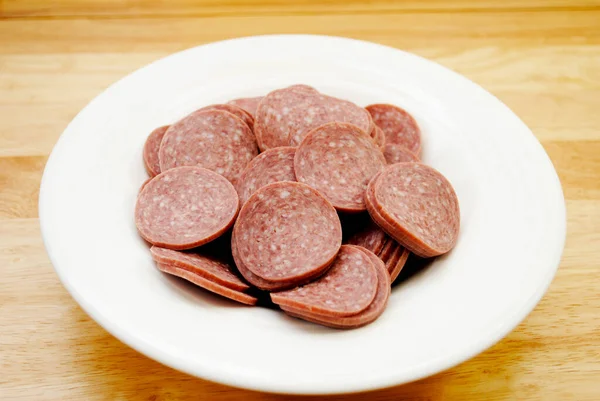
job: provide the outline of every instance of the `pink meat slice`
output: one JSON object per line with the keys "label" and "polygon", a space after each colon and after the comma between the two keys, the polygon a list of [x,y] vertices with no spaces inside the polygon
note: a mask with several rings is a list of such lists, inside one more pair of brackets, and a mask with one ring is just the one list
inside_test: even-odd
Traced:
{"label": "pink meat slice", "polygon": [[405,110],[396,106],[388,104],[376,104],[365,107],[371,115],[375,124],[383,130],[386,138],[385,144],[398,144],[403,146],[417,156],[420,154],[421,146],[421,131],[415,119]]}
{"label": "pink meat slice", "polygon": [[187,166],[197,166],[206,168],[220,174],[232,182],[253,158],[258,155],[255,137],[247,124],[233,114],[220,110],[206,110],[194,112],[171,126],[164,135],[160,148],[159,155],[161,171],[166,171],[174,167]]}
{"label": "pink meat slice", "polygon": [[[416,255],[423,257],[432,257],[448,252],[453,248],[457,241],[460,225],[460,213],[458,199],[450,182],[439,172],[433,168],[420,163],[398,163],[388,166],[372,183],[372,190],[367,190],[367,195],[372,203],[372,207],[369,212],[374,220],[395,239]],[[386,224],[379,224],[382,220]]]}
{"label": "pink meat slice", "polygon": [[247,124],[250,129],[253,129],[254,119],[252,115],[248,112],[242,108],[232,104],[213,104],[215,105],[210,105],[197,110],[197,111],[216,110],[220,110],[228,112],[234,115],[239,118]]}
{"label": "pink meat slice", "polygon": [[256,96],[258,97],[252,97],[235,99],[226,103],[231,104],[239,107],[243,109],[249,113],[254,119],[256,111],[260,102],[263,98],[263,96]]}
{"label": "pink meat slice", "polygon": [[390,294],[391,281],[384,264],[376,255],[367,249],[361,247],[357,247],[367,255],[375,267],[377,273],[378,283],[375,298],[365,310],[353,316],[337,317],[324,316],[319,314],[307,312],[301,309],[283,306],[282,309],[288,314],[295,317],[333,328],[344,329],[356,328],[364,326],[373,322],[383,313],[387,305]]}
{"label": "pink meat slice", "polygon": [[364,229],[356,233],[348,240],[348,244],[360,246],[365,248],[377,255],[380,253],[386,243],[388,236],[381,228],[371,221]]}
{"label": "pink meat slice", "polygon": [[385,167],[386,163],[382,152],[362,130],[351,124],[334,122],[320,126],[309,133],[304,139],[298,148],[294,159],[294,167],[297,180],[306,184],[316,189],[330,201],[337,210],[348,212],[357,212],[366,210],[364,195],[367,185],[371,178]]}
{"label": "pink meat slice", "polygon": [[159,263],[172,266],[190,271],[216,283],[238,291],[247,291],[250,287],[239,278],[234,272],[234,268],[228,264],[213,257],[193,252],[178,251],[160,247],[152,246],[150,251],[154,260]]}
{"label": "pink meat slice", "polygon": [[305,85],[296,85],[270,92],[260,103],[256,112],[255,131],[259,147],[263,151],[270,148],[281,146],[298,146],[306,134],[312,130],[326,123],[334,121],[351,123],[357,126],[366,133],[370,133],[372,129],[372,120],[366,110],[351,102],[322,94],[312,87]]}
{"label": "pink meat slice", "polygon": [[237,266],[242,265],[255,275],[272,282],[301,281],[308,277],[313,277],[320,272],[334,260],[341,245],[342,233],[340,220],[333,206],[318,192],[306,185],[294,182],[277,182],[265,186],[256,191],[243,206],[234,227],[235,244],[240,258],[235,260]]}
{"label": "pink meat slice", "polygon": [[394,144],[386,144],[384,150],[384,155],[386,160],[388,164],[392,164],[406,162],[419,162],[419,158],[402,145]]}
{"label": "pink meat slice", "polygon": [[166,264],[158,263],[157,265],[159,270],[186,280],[209,291],[240,303],[248,305],[256,305],[257,301],[257,298],[248,294],[235,290],[217,283],[189,270]]}
{"label": "pink meat slice", "polygon": [[289,290],[270,294],[272,301],[282,307],[287,307],[324,316],[348,316],[355,315],[365,310],[373,301],[377,291],[378,279],[376,268],[367,254],[354,246],[343,245],[331,268],[319,279],[303,286]]}
{"label": "pink meat slice", "polygon": [[240,175],[236,183],[236,188],[242,205],[246,202],[249,197],[257,190],[268,184],[283,181],[296,181],[294,170],[294,157],[296,148],[292,147],[278,147],[266,151],[260,154],[249,163]]}
{"label": "pink meat slice", "polygon": [[146,141],[143,150],[143,158],[146,170],[151,177],[153,177],[157,175],[161,172],[160,168],[159,157],[159,153],[160,145],[165,133],[169,127],[168,125],[157,128],[151,132]]}
{"label": "pink meat slice", "polygon": [[406,249],[407,248],[402,248],[402,253],[400,257],[393,268],[392,269],[390,273],[390,279],[392,283],[394,282],[402,270],[406,263],[411,252]]}
{"label": "pink meat slice", "polygon": [[194,248],[211,241],[220,236],[232,226],[239,208],[239,200],[233,185],[222,176],[209,170],[199,167],[178,167],[161,173],[146,184],[138,196],[135,209],[135,222],[139,233],[145,240],[157,246],[178,250]]}

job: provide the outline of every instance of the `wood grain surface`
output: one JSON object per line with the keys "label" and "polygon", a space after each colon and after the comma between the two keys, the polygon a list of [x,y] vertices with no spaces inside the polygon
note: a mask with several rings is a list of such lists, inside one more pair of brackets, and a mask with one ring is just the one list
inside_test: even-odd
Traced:
{"label": "wood grain surface", "polygon": [[600,1],[590,0],[468,0],[349,1],[203,0],[84,0],[0,0],[0,297],[0,400],[175,400],[198,399],[233,400],[278,400],[299,398],[245,391],[197,379],[167,368],[125,346],[102,329],[81,310],[58,281],[40,239],[37,206],[39,184],[46,159],[61,132],[82,107],[107,86],[132,71],[167,54],[196,45],[233,37],[272,33],[315,33],[359,38],[401,48],[432,59],[467,76],[501,99],[528,124],[548,152],[559,174],[567,201],[568,235],[561,266],[547,294],[533,312],[503,340],[480,355],[452,369],[417,382],[369,393],[334,397],[330,399],[477,400],[600,400]]}

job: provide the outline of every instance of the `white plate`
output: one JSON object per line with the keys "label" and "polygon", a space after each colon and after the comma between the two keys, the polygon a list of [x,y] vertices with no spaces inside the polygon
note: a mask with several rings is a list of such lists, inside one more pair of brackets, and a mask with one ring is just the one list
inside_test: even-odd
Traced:
{"label": "white plate", "polygon": [[[422,378],[453,366],[481,352],[510,332],[535,306],[550,283],[559,264],[565,237],[565,206],[560,183],[547,155],[525,124],[495,97],[460,75],[425,59],[380,45],[342,38],[302,35],[250,37],[206,45],[178,53],[144,67],[108,88],[79,113],[62,135],[48,160],[41,187],[39,207],[42,233],[49,256],[64,285],[88,314],[117,338],[146,355],[176,369],[214,381],[257,390],[292,393],[332,393],[360,391],[395,385]],[[358,330],[338,331],[295,320],[273,310],[239,306],[162,274],[154,266],[146,245],[138,236],[132,219],[136,195],[146,176],[142,162],[142,146],[151,129],[171,122],[202,106],[243,96],[258,95],[292,83],[307,83],[322,91],[365,105],[376,102],[389,102],[406,108],[421,124],[424,139],[423,160],[441,171],[453,184],[460,200],[462,226],[457,248],[394,289],[387,310],[377,322]]]}

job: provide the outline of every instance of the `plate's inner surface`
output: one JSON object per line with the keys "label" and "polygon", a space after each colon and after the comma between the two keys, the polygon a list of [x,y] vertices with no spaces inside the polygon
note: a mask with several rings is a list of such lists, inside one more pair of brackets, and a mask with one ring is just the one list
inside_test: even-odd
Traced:
{"label": "plate's inner surface", "polygon": [[[506,107],[472,83],[432,63],[385,47],[341,39],[295,36],[258,38],[226,42],[183,52],[153,64],[117,83],[92,102],[70,125],[50,158],[42,187],[40,209],[44,238],[53,262],[65,284],[88,313],[119,338],[143,352],[170,365],[213,380],[265,390],[296,392],[324,392],[362,390],[412,380],[454,365],[498,340],[534,306],[554,274],[564,239],[564,214],[561,190],[550,162],[527,128]],[[440,170],[455,187],[461,206],[461,233],[455,249],[406,281],[394,287],[387,311],[373,324],[357,330],[336,331],[293,319],[273,310],[240,306],[158,272],[152,261],[146,243],[138,237],[132,216],[138,189],[147,176],[142,163],[142,146],[151,129],[174,121],[197,108],[243,96],[258,95],[294,83],[310,84],[323,92],[365,105],[381,101],[402,106],[415,116],[423,131],[423,161]]]}

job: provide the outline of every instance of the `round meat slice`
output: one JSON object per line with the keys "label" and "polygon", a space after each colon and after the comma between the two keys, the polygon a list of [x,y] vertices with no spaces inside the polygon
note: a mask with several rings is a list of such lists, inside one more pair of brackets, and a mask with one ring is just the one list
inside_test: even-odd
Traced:
{"label": "round meat slice", "polygon": [[404,162],[419,162],[419,158],[402,145],[394,144],[386,144],[384,150],[384,155],[386,160],[388,164],[392,164]]}
{"label": "round meat slice", "polygon": [[381,252],[388,239],[387,235],[381,228],[371,221],[367,227],[353,235],[348,241],[348,245],[349,244],[360,246],[365,248],[377,255]]}
{"label": "round meat slice", "polygon": [[285,181],[296,181],[294,170],[294,157],[296,148],[292,147],[278,147],[266,151],[260,154],[251,161],[237,179],[236,186],[242,206],[250,196],[258,189],[270,183]]}
{"label": "round meat slice", "polygon": [[385,139],[386,141],[385,135],[382,129],[375,125],[371,135],[376,145],[381,149],[385,149]]}
{"label": "round meat slice", "polygon": [[331,267],[323,277],[306,285],[289,290],[271,294],[272,301],[282,307],[289,307],[299,311],[303,311],[324,316],[348,316],[355,315],[365,310],[373,301],[377,291],[378,283],[377,271],[373,263],[366,253],[354,246],[343,245]]}
{"label": "round meat slice", "polygon": [[234,226],[233,232],[239,260],[235,260],[237,266],[242,265],[253,274],[271,282],[301,281],[319,274],[334,260],[341,245],[342,233],[340,220],[333,206],[318,192],[306,185],[294,182],[277,182],[263,187],[255,192],[244,205]]}
{"label": "round meat slice", "polygon": [[210,280],[200,275],[185,269],[166,264],[158,263],[157,265],[159,270],[186,280],[209,291],[240,303],[248,305],[256,305],[257,301],[257,298],[248,294],[224,286]]}
{"label": "round meat slice", "polygon": [[254,119],[252,115],[248,112],[240,107],[230,104],[213,104],[215,105],[210,105],[202,108],[196,111],[216,110],[220,110],[228,112],[234,115],[239,118],[247,124],[250,129],[253,129]]}
{"label": "round meat slice", "polygon": [[270,92],[260,103],[256,112],[255,131],[259,147],[263,151],[270,148],[281,146],[298,146],[302,140],[311,130],[324,124],[334,121],[352,123],[367,133],[371,132],[373,122],[366,110],[351,102],[321,94],[315,89],[306,85],[295,85],[290,87]]}
{"label": "round meat slice", "polygon": [[241,108],[246,111],[254,118],[256,113],[256,111],[260,102],[263,98],[263,96],[256,96],[258,97],[241,98],[232,100],[226,103],[231,104]]}
{"label": "round meat slice", "polygon": [[297,180],[314,188],[324,195],[338,210],[346,212],[357,212],[366,210],[364,199],[364,193],[370,179],[384,168],[386,163],[381,151],[361,129],[351,124],[334,122],[326,124],[315,129],[308,134],[297,149],[294,161],[294,166]]}
{"label": "round meat slice", "polygon": [[420,155],[421,145],[421,131],[416,121],[408,112],[401,108],[390,104],[376,104],[365,107],[371,115],[376,125],[382,129],[386,137],[385,144],[398,144],[403,146],[416,155]]}
{"label": "round meat slice", "polygon": [[220,110],[207,110],[194,112],[171,126],[165,134],[160,147],[159,155],[161,171],[181,166],[200,166],[216,172],[231,181],[235,179],[252,159],[258,154],[255,138],[249,127],[242,120],[230,113]]}
{"label": "round meat slice", "polygon": [[407,248],[402,248],[402,253],[395,265],[390,272],[390,279],[392,283],[394,282],[402,270],[406,263],[411,252],[406,249]]}
{"label": "round meat slice", "polygon": [[397,163],[387,167],[373,183],[373,203],[382,218],[395,229],[390,235],[411,251],[421,257],[431,257],[446,253],[453,248],[457,240],[460,226],[460,213],[458,199],[452,185],[441,173],[429,166],[419,163]]}
{"label": "round meat slice", "polygon": [[339,317],[330,317],[304,311],[300,309],[282,306],[282,309],[287,313],[292,316],[326,326],[341,329],[348,329],[362,327],[375,321],[384,311],[387,305],[390,294],[391,281],[384,264],[375,254],[366,249],[361,247],[356,248],[367,254],[376,269],[378,281],[378,285],[375,297],[373,301],[365,310],[353,316]]}
{"label": "round meat slice", "polygon": [[231,227],[238,212],[239,200],[233,185],[222,176],[204,168],[187,166],[171,169],[160,174],[151,180],[142,190],[138,196],[135,211],[135,221],[138,231],[143,238],[154,245],[177,250],[188,249],[202,245],[220,236]]}
{"label": "round meat slice", "polygon": [[146,141],[143,150],[143,157],[146,170],[151,177],[153,177],[157,175],[161,172],[160,168],[159,157],[159,151],[160,145],[165,133],[169,127],[168,125],[157,128],[151,132]]}
{"label": "round meat slice", "polygon": [[150,250],[152,257],[156,262],[187,270],[223,286],[239,291],[247,291],[250,287],[245,283],[234,273],[234,269],[228,264],[209,256],[197,253],[178,251],[160,247],[152,246]]}
{"label": "round meat slice", "polygon": [[319,276],[326,271],[329,267],[328,265],[324,265],[322,271],[317,271],[314,276],[307,277],[301,280],[293,279],[285,281],[268,281],[254,274],[246,268],[240,258],[235,239],[235,235],[232,235],[231,244],[231,250],[238,270],[246,280],[254,286],[265,291],[279,291],[293,288],[311,281]]}

